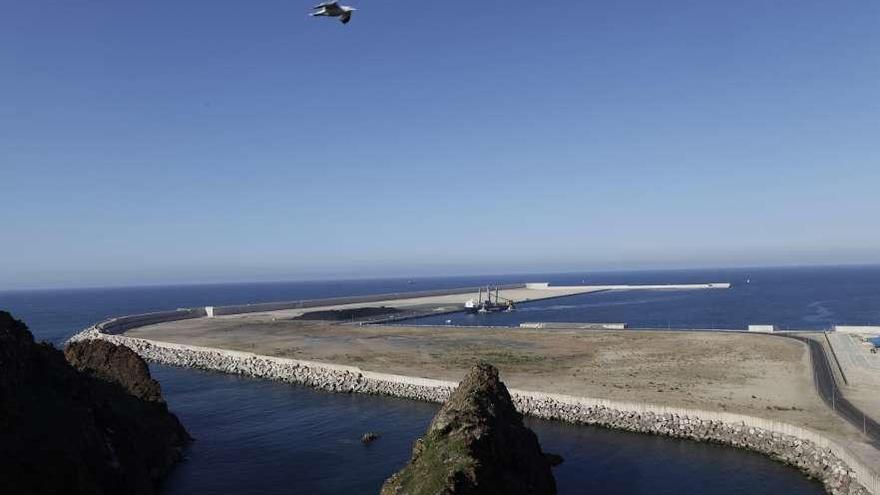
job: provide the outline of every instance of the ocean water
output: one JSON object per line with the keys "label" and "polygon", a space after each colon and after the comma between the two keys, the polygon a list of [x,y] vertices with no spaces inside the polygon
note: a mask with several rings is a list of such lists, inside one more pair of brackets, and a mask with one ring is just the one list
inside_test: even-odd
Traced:
{"label": "ocean water", "polygon": [[579,277],[575,275],[557,276],[551,281],[556,285],[579,284],[628,284],[730,282],[734,285],[729,290],[700,290],[612,291],[520,304],[514,312],[507,313],[438,315],[414,320],[409,323],[443,325],[450,319],[452,325],[477,325],[516,326],[525,322],[607,322],[626,323],[632,328],[725,329],[745,329],[750,324],[775,324],[779,329],[824,330],[838,324],[863,325],[880,324],[880,267],[850,267],[821,268],[661,272],[636,272]]}
{"label": "ocean water", "polygon": [[[453,315],[457,322],[508,325],[524,321],[625,321],[634,326],[742,328],[745,323],[773,323],[785,328],[824,328],[836,323],[867,324],[880,322],[880,268],[815,268],[807,269],[557,274],[518,276],[359,281],[188,286],[138,288],[0,292],[0,306],[27,322],[38,339],[58,344],[77,331],[106,317],[191,306],[272,301],[415,290],[522,281],[548,281],[558,284],[587,283],[636,283],[730,281],[738,284],[729,291],[604,293],[523,305],[516,313],[487,316],[496,319],[468,320],[469,316]],[[151,366],[169,404],[196,439],[163,488],[165,494],[336,493],[376,493],[383,480],[407,462],[413,441],[426,427],[438,406],[396,399],[324,393],[300,387],[200,371]],[[562,454],[566,460],[555,472],[561,493],[690,493],[729,494],[822,493],[821,485],[759,455],[724,447],[534,420],[530,420],[546,451]],[[379,431],[383,436],[371,446],[360,445],[359,438],[366,431]]]}

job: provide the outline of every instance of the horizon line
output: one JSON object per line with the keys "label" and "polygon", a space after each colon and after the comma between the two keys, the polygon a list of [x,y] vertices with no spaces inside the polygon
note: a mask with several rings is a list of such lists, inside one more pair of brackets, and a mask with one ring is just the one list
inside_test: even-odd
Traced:
{"label": "horizon line", "polygon": [[327,282],[416,280],[463,278],[474,278],[543,275],[566,275],[584,272],[607,274],[612,273],[661,272],[687,272],[711,270],[754,270],[816,268],[843,268],[880,267],[880,262],[857,263],[821,263],[813,264],[807,263],[779,265],[732,265],[685,267],[625,268],[577,269],[558,271],[530,271],[503,273],[482,273],[470,274],[454,273],[446,275],[382,276],[364,276],[338,277],[334,276],[278,279],[274,280],[199,281],[176,283],[136,283],[129,285],[111,284],[107,285],[59,286],[38,286],[14,288],[0,288],[1,293],[59,291],[100,290],[117,290],[122,289],[200,287],[231,285],[264,285],[294,283],[314,283]]}

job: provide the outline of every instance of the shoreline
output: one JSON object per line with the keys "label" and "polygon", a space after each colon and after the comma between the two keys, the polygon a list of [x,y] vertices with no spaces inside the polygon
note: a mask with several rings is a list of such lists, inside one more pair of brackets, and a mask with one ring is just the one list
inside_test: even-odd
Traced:
{"label": "shoreline", "polygon": [[[698,441],[707,441],[754,451],[796,468],[811,477],[820,480],[829,494],[880,494],[880,481],[875,473],[835,442],[816,432],[780,422],[738,414],[697,410],[511,389],[518,410],[525,415],[568,422]],[[70,340],[101,339],[129,347],[145,359],[170,366],[195,368],[287,382],[327,391],[347,393],[363,393],[442,403],[456,386],[456,382],[364,371],[357,367],[261,355],[248,352],[161,342],[105,333],[101,323],[74,335]]]}

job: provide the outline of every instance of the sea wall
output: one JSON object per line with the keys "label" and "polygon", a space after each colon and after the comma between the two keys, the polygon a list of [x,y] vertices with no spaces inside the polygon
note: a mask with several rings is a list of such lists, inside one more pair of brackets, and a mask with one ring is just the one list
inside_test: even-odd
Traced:
{"label": "sea wall", "polygon": [[[749,416],[584,398],[511,389],[511,394],[518,409],[524,414],[536,417],[699,441],[710,441],[755,451],[795,467],[823,483],[828,493],[849,495],[880,494],[877,475],[833,442],[814,432],[786,424]],[[433,402],[444,402],[457,384],[452,382],[370,372],[353,367],[257,355],[250,353],[158,342],[103,333],[95,326],[75,335],[71,340],[98,338],[127,346],[147,360],[168,365],[210,370],[293,383],[333,392],[354,392],[397,397]]]}
{"label": "sea wall", "polygon": [[[166,322],[205,317],[209,316],[208,312],[210,307],[211,317],[217,316],[307,308],[335,305],[354,304],[362,304],[383,301],[406,299],[417,297],[432,297],[461,294],[478,291],[478,287],[473,287],[393,293],[375,294],[318,299],[235,305],[188,308],[117,317],[99,323],[95,326],[104,334],[121,334],[130,329]],[[503,290],[522,288],[525,284],[510,284],[499,286]]]}
{"label": "sea wall", "polygon": [[691,290],[714,289],[730,289],[731,283],[723,283],[678,284],[633,285],[595,285],[573,286],[551,286],[547,283],[527,283],[526,287],[532,289],[549,289],[560,290],[589,288],[597,291],[618,290]]}
{"label": "sea wall", "polygon": [[[296,309],[335,305],[369,303],[383,301],[406,299],[421,297],[430,297],[461,294],[477,292],[478,286],[469,288],[457,288],[393,293],[375,294],[304,300],[220,306],[213,307],[213,314],[217,316]],[[508,284],[498,287],[502,290],[508,290],[522,288],[526,284]]]}
{"label": "sea wall", "polygon": [[103,334],[119,334],[131,329],[144,326],[166,322],[205,317],[207,314],[204,308],[196,308],[192,309],[182,309],[125,316],[110,319],[97,324],[96,326]]}

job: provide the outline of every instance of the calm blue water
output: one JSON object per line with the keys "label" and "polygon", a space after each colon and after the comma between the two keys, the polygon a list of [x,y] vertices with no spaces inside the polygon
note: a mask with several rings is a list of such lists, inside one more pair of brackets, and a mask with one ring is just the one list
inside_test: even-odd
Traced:
{"label": "calm blue water", "polygon": [[[175,469],[166,483],[166,494],[292,494],[303,493],[350,494],[376,494],[384,480],[408,461],[413,441],[424,432],[439,406],[397,399],[325,393],[290,385],[212,373],[153,366],[154,375],[162,384],[168,402],[196,439],[188,451],[188,459]],[[533,420],[528,423],[537,432],[544,450],[561,454],[566,461],[554,471],[561,494],[597,493],[638,494],[822,494],[821,487],[792,469],[779,465],[760,455],[718,446]],[[367,447],[360,444],[359,437],[368,430],[382,433],[381,438]]]}
{"label": "calm blue water", "polygon": [[[14,292],[0,292],[0,306],[27,322],[38,339],[59,343],[78,330],[106,317],[181,307],[284,300],[438,288],[532,280],[559,284],[742,281],[750,275],[753,283],[727,291],[627,293],[596,294],[527,305],[515,313],[488,316],[494,320],[456,320],[467,323],[515,324],[521,321],[623,321],[639,326],[742,328],[746,323],[769,322],[783,327],[822,328],[840,322],[863,324],[880,322],[880,268],[839,268],[831,269],[660,272],[420,279],[409,285],[405,280],[256,284]],[[376,493],[382,482],[409,458],[412,441],[425,429],[438,406],[394,399],[324,393],[298,387],[212,373],[153,366],[170,405],[197,440],[188,451],[188,459],[175,470],[164,487],[167,494],[324,493]],[[726,494],[823,493],[820,486],[795,472],[758,455],[722,447],[539,421],[530,421],[546,450],[562,454],[567,461],[555,470],[561,493],[699,493]],[[380,431],[384,436],[368,448],[357,439],[366,431]]]}
{"label": "calm blue water", "polygon": [[454,325],[481,325],[516,326],[524,322],[622,322],[636,328],[699,328],[744,329],[750,324],[773,324],[782,329],[815,330],[828,329],[836,324],[868,325],[880,323],[880,267],[849,267],[841,268],[734,270],[605,274],[582,277],[574,275],[553,277],[556,285],[574,284],[731,282],[735,285],[728,290],[668,291],[612,291],[523,304],[510,313],[442,315],[414,320],[418,324],[443,324],[450,319]]}

